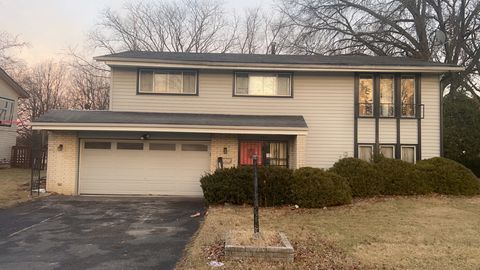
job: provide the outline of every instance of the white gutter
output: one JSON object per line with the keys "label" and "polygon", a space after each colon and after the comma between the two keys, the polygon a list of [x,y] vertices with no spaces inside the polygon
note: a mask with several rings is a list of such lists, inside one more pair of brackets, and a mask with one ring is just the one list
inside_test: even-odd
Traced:
{"label": "white gutter", "polygon": [[370,72],[374,71],[389,72],[426,72],[437,73],[453,71],[463,71],[465,67],[451,66],[394,66],[374,65],[368,66],[364,65],[360,66],[354,65],[323,65],[301,64],[276,64],[252,63],[211,62],[183,61],[148,59],[113,58],[107,57],[96,57],[95,60],[99,61],[103,61],[109,66],[138,67],[166,68],[199,69],[219,69],[242,70],[261,70],[284,71],[311,71],[342,72]]}
{"label": "white gutter", "polygon": [[238,134],[253,134],[276,135],[307,135],[308,131],[308,128],[275,127],[240,126],[218,126],[196,125],[163,125],[141,124],[122,124],[100,123],[60,123],[32,122],[31,125],[33,130],[66,131],[121,131],[144,132],[173,132],[196,133]]}

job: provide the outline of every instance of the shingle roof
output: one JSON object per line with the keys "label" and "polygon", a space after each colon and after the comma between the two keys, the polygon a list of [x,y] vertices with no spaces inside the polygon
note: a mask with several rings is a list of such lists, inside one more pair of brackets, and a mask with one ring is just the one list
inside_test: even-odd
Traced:
{"label": "shingle roof", "polygon": [[159,52],[137,51],[126,51],[97,57],[95,59],[102,61],[115,60],[124,60],[129,59],[133,60],[166,61],[176,61],[197,62],[202,63],[206,62],[227,63],[262,64],[280,64],[303,65],[321,65],[344,66],[401,66],[424,67],[458,67],[457,65],[453,65],[435,62],[430,62],[412,58],[379,56],[349,55],[332,56],[314,55],[283,55],[261,54],[242,54],[220,53],[196,53],[174,52]]}
{"label": "shingle roof", "polygon": [[190,125],[223,126],[277,127],[296,128],[307,128],[307,124],[302,116],[266,115],[238,115],[216,114],[202,114],[180,113],[154,113],[132,112],[104,111],[90,111],[68,110],[53,110],[36,119],[33,123],[84,123],[127,124],[178,125]]}

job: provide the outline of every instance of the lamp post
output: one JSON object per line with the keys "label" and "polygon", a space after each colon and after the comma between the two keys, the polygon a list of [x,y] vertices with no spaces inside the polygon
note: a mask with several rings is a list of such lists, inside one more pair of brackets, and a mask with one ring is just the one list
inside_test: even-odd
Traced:
{"label": "lamp post", "polygon": [[259,223],[258,204],[258,185],[257,166],[258,157],[255,153],[252,157],[253,163],[254,183],[254,237],[257,237],[259,233]]}

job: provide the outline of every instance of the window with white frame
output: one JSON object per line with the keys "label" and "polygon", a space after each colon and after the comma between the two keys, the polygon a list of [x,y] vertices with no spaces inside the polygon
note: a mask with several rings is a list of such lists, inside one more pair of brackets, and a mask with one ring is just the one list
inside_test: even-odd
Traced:
{"label": "window with white frame", "polygon": [[380,148],[380,153],[383,157],[388,158],[389,158],[393,159],[395,156],[395,146],[391,145],[381,145]]}
{"label": "window with white frame", "polygon": [[14,107],[15,101],[9,99],[1,98],[0,99],[0,126],[11,126],[13,122],[14,114]]}
{"label": "window with white frame", "polygon": [[411,163],[415,163],[416,161],[416,147],[414,146],[402,146],[401,149],[401,159],[404,161]]}
{"label": "window with white frame", "polygon": [[374,116],[374,80],[372,75],[361,75],[359,79],[359,91],[358,95],[359,101],[358,107],[360,116]]}
{"label": "window with white frame", "polygon": [[373,158],[373,145],[359,145],[358,148],[358,158],[366,161],[371,162]]}
{"label": "window with white frame", "polygon": [[192,95],[197,94],[197,71],[167,70],[148,70],[139,70],[138,89],[138,93],[161,94],[181,94]]}
{"label": "window with white frame", "polygon": [[236,72],[235,75],[235,85],[234,94],[238,96],[271,96],[290,97],[292,96],[291,81],[291,73],[265,73],[243,72]]}
{"label": "window with white frame", "polygon": [[394,76],[392,75],[381,75],[380,78],[380,116],[383,117],[393,117],[394,115],[395,110],[394,97]]}

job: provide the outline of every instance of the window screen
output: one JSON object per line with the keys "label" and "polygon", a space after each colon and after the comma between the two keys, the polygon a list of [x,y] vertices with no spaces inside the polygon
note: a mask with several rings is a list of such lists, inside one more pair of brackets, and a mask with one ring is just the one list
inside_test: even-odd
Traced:
{"label": "window screen", "polygon": [[143,150],[143,143],[132,143],[122,142],[118,142],[117,145],[117,149],[122,150]]}
{"label": "window screen", "polygon": [[409,117],[414,117],[415,115],[415,77],[413,76],[402,76],[401,81],[401,108],[402,116]]}
{"label": "window screen", "polygon": [[87,149],[111,149],[111,142],[101,142],[89,141],[84,143],[84,148]]}
{"label": "window screen", "polygon": [[394,77],[391,75],[383,75],[381,76],[380,77],[380,116],[385,117],[393,117],[394,115],[394,107],[395,109],[394,102]]}

